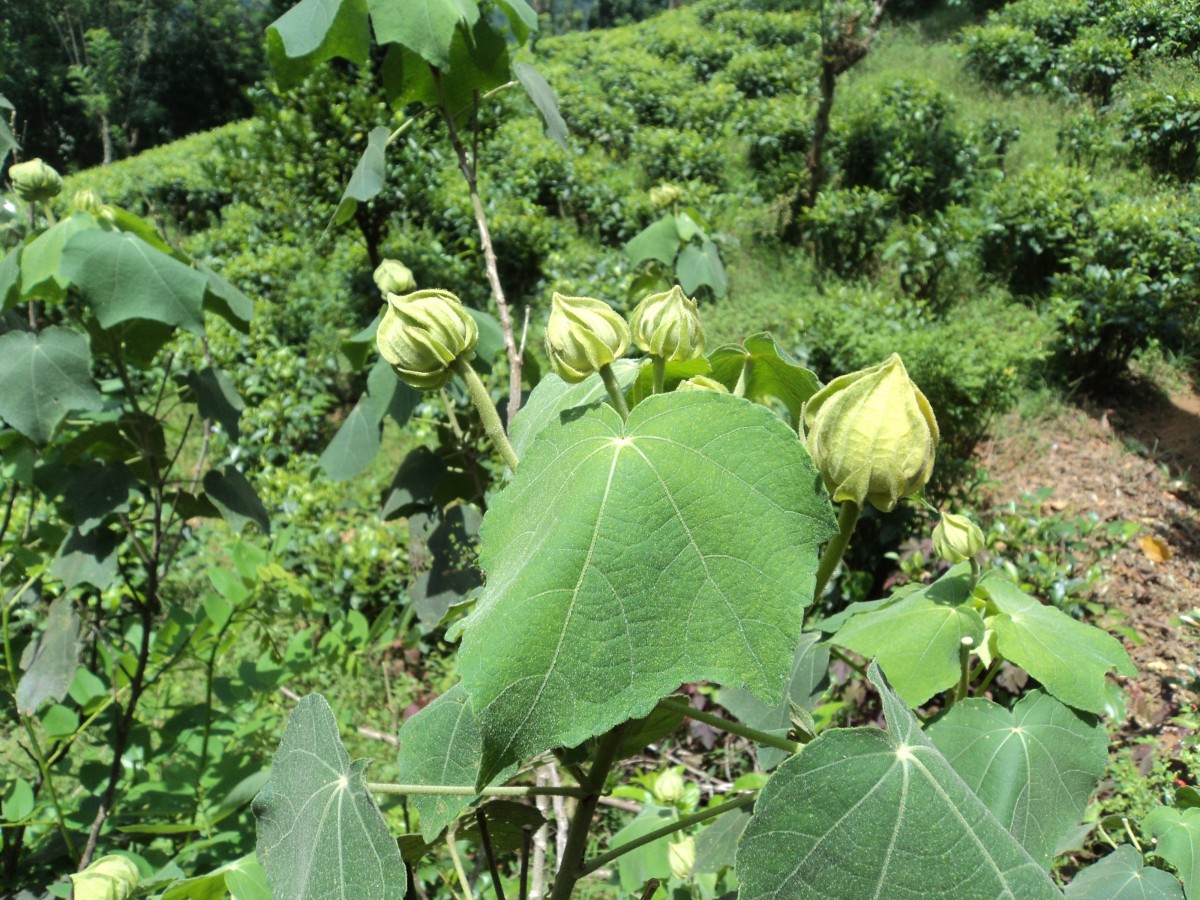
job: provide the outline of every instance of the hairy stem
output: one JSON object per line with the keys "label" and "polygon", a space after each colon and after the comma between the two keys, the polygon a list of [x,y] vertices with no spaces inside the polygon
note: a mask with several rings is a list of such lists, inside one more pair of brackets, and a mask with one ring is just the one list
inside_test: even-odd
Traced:
{"label": "hairy stem", "polygon": [[652,357],[653,375],[653,394],[663,393],[665,381],[665,358],[654,356]]}
{"label": "hairy stem", "polygon": [[817,573],[813,600],[819,600],[837,566],[841,562],[857,524],[862,509],[852,501],[844,501],[838,519],[839,532],[827,545],[821,558]]}
{"label": "hairy stem", "polygon": [[659,705],[723,731],[743,737],[758,743],[794,754],[800,750],[802,745],[783,737],[762,731],[732,720],[717,716],[694,708],[685,699],[672,695],[659,701]]}
{"label": "hairy stem", "polygon": [[564,796],[581,798],[587,796],[588,791],[583,788],[536,786],[487,787],[480,789],[470,786],[405,784],[399,783],[379,783],[371,782],[366,785],[367,789],[375,794],[396,795],[461,796],[508,797],[555,796]]}
{"label": "hairy stem", "polygon": [[628,419],[629,411],[622,390],[610,364],[606,364],[600,367],[599,373],[612,402],[614,407],[623,420]]}
{"label": "hairy stem", "polygon": [[467,362],[460,358],[453,363],[453,369],[465,383],[472,401],[478,411],[486,432],[497,448],[509,469],[515,473],[519,460],[508,439],[498,413],[481,378]]}

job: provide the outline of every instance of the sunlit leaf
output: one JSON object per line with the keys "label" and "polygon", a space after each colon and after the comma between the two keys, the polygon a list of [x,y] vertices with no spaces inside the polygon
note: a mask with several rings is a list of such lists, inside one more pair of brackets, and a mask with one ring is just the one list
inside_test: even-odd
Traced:
{"label": "sunlit leaf", "polygon": [[1157,840],[1153,853],[1174,867],[1182,880],[1185,894],[1188,898],[1200,898],[1200,808],[1193,807],[1182,810],[1170,807],[1157,807],[1143,821],[1143,825]]}
{"label": "sunlit leaf", "polygon": [[[606,401],[608,394],[599,375],[593,375],[578,384],[570,384],[551,373],[541,379],[513,420],[509,433],[510,441],[519,457],[523,457],[539,432],[549,424],[565,421],[578,408]],[[611,366],[619,385],[627,390],[638,374],[639,364],[634,360],[617,360]]]}
{"label": "sunlit leaf", "polygon": [[728,344],[717,348],[709,354],[712,376],[733,392],[742,384],[742,396],[761,404],[777,398],[787,408],[793,423],[798,425],[803,404],[822,387],[815,374],[797,363],[780,347],[769,333],[759,333],[747,337],[743,344]]}
{"label": "sunlit leaf", "polygon": [[334,224],[339,225],[349,220],[353,215],[359,202],[366,202],[372,199],[382,191],[386,180],[386,148],[390,132],[386,126],[379,126],[371,130],[367,137],[367,144],[347,184],[333,218]]}
{"label": "sunlit leaf", "polygon": [[408,879],[396,842],[365,785],[366,760],[351,762],[341,742],[334,714],[321,694],[310,694],[300,701],[289,720],[273,759],[270,780],[252,806],[258,823],[256,852],[275,897],[297,900],[326,900],[333,897],[352,897],[356,900],[398,900],[404,896]]}
{"label": "sunlit leaf", "polygon": [[1168,873],[1145,865],[1141,854],[1131,845],[1122,845],[1109,855],[1079,872],[1067,887],[1065,893],[1066,900],[1183,900],[1184,894],[1177,879]]}
{"label": "sunlit leaf", "polygon": [[705,240],[701,245],[689,244],[682,249],[675,264],[676,273],[682,288],[688,296],[694,296],[703,285],[709,287],[717,299],[723,298],[728,292],[728,278],[716,244],[711,240]]}
{"label": "sunlit leaf", "polygon": [[451,69],[450,49],[453,39],[460,23],[471,27],[479,18],[478,5],[470,0],[370,0],[370,13],[376,39],[381,44],[395,43],[410,49],[432,65],[444,69]]}
{"label": "sunlit leaf", "polygon": [[0,418],[17,431],[39,444],[45,444],[68,413],[100,409],[103,401],[91,377],[91,356],[86,338],[72,329],[51,325],[36,334],[20,331],[11,331],[0,336]]}
{"label": "sunlit leaf", "polygon": [[302,0],[269,26],[267,33],[267,49],[271,67],[281,87],[287,89],[295,86],[319,65],[332,58],[339,57],[361,66],[367,62],[370,38],[366,0]]}
{"label": "sunlit leaf", "polygon": [[625,248],[625,252],[633,264],[637,265],[647,260],[657,260],[672,267],[679,249],[680,239],[675,218],[668,214],[651,224],[629,241]]}
{"label": "sunlit leaf", "polygon": [[219,509],[223,518],[239,531],[247,523],[253,523],[266,535],[270,530],[269,514],[253,487],[243,474],[231,464],[220,470],[211,470],[204,476],[203,485],[207,496]]}
{"label": "sunlit leaf", "polygon": [[540,113],[543,119],[546,136],[555,141],[565,152],[568,148],[567,143],[569,135],[568,128],[558,108],[557,96],[546,80],[532,65],[522,62],[514,63],[512,69],[518,80]]}

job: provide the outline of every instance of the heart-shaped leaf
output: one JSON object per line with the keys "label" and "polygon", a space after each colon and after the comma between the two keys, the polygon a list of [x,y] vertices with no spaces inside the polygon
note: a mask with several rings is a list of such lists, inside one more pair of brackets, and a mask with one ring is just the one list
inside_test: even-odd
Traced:
{"label": "heart-shaped leaf", "polygon": [[481,563],[488,580],[465,626],[459,669],[484,733],[484,777],[520,758],[557,746],[573,746],[628,719],[646,715],[658,699],[684,682],[706,680],[746,687],[770,705],[779,700],[799,636],[803,608],[811,603],[818,544],[834,533],[833,511],[807,452],[791,430],[769,411],[738,398],[705,391],[651,396],[633,410],[626,424],[608,404],[589,409],[568,422],[551,422],[541,430],[509,485],[495,498],[483,523]]}
{"label": "heart-shaped leaf", "polygon": [[668,214],[650,225],[629,241],[625,248],[625,252],[635,266],[647,260],[657,260],[672,267],[681,242],[675,217]]}
{"label": "heart-shaped leaf", "polygon": [[391,0],[370,0],[371,20],[377,41],[381,44],[396,43],[416,53],[428,63],[441,69],[451,70],[450,49],[459,24],[472,25],[479,19],[478,5],[472,0],[407,0],[403,4]]}
{"label": "heart-shaped leaf", "polygon": [[1165,871],[1144,865],[1142,855],[1131,845],[1123,845],[1100,861],[1082,870],[1067,887],[1065,894],[1066,900],[1183,900],[1184,896],[1178,880]]}
{"label": "heart-shaped leaf", "polygon": [[[569,384],[553,374],[547,374],[536,386],[512,422],[509,438],[517,455],[523,458],[538,433],[547,425],[573,415],[573,410],[606,400],[607,392],[599,375],[593,375],[576,384]],[[634,360],[617,360],[611,366],[621,389],[627,389],[638,375],[639,363]]]}
{"label": "heart-shaped leaf", "polygon": [[1023,592],[1003,575],[993,570],[980,581],[979,590],[988,598],[991,614],[987,624],[995,631],[997,651],[1006,659],[1022,667],[1052,694],[1071,706],[1099,715],[1104,713],[1107,706],[1106,673],[1113,669],[1125,676],[1137,675],[1136,668],[1119,642],[1099,628],[1077,621],[1056,608],[1044,605]]}
{"label": "heart-shaped leaf", "polygon": [[766,332],[746,337],[744,344],[728,344],[717,348],[709,354],[713,377],[734,392],[741,382],[743,397],[763,404],[773,397],[782,402],[788,410],[794,424],[798,425],[803,404],[822,387],[820,382],[812,372],[797,363],[784,351],[778,347],[773,337]]}
{"label": "heart-shaped leaf", "polygon": [[715,243],[707,239],[699,246],[690,243],[681,250],[675,266],[680,285],[688,296],[694,296],[703,285],[709,287],[717,299],[723,298],[728,290],[728,278]]}
{"label": "heart-shaped leaf", "polygon": [[280,86],[285,89],[296,86],[320,64],[334,57],[340,57],[361,66],[367,63],[370,41],[367,0],[301,0],[267,28],[267,48],[270,64]]}
{"label": "heart-shaped leaf", "polygon": [[257,820],[257,860],[263,865],[274,896],[303,900],[325,900],[332,897],[354,897],[358,900],[398,900],[405,894],[406,872],[396,843],[365,785],[366,759],[351,763],[341,742],[334,714],[321,694],[310,694],[300,701],[289,720],[273,759],[270,780],[254,801],[253,810]]}
{"label": "heart-shaped leaf", "polygon": [[20,331],[11,331],[0,336],[0,418],[14,429],[39,444],[45,444],[63,419],[71,412],[100,409],[103,401],[90,374],[91,356],[86,338],[73,330],[59,326],[51,326],[36,334]]}
{"label": "heart-shaped leaf", "polygon": [[1049,868],[1059,840],[1078,824],[1106,767],[1108,734],[1092,716],[1082,714],[1038,690],[1026,694],[1011,711],[982,698],[957,703],[926,730],[933,742],[975,794],[1038,862]]}
{"label": "heart-shaped leaf", "polygon": [[742,900],[783,897],[828,900],[897,897],[1034,900],[1061,896],[1046,873],[980,801],[923,733],[912,715],[888,686],[874,662],[867,673],[879,690],[889,731],[866,728],[828,730],[780,766],[762,790],[738,851],[736,866]]}
{"label": "heart-shaped leaf", "polygon": [[1151,812],[1143,821],[1143,825],[1157,840],[1153,853],[1174,866],[1183,882],[1185,895],[1189,898],[1200,898],[1200,808],[1191,807],[1182,810],[1170,807],[1159,807]]}

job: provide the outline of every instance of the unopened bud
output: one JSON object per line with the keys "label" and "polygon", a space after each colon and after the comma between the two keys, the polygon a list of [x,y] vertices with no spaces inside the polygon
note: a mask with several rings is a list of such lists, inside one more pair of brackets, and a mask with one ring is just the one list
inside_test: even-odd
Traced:
{"label": "unopened bud", "polygon": [[668,291],[649,295],[638,304],[629,320],[633,343],[645,352],[669,361],[685,361],[703,354],[705,339],[696,302],[685,295],[677,284]]}
{"label": "unopened bud", "polygon": [[384,259],[374,271],[373,280],[384,295],[391,293],[403,295],[413,292],[417,286],[411,271],[399,261],[392,259]]}
{"label": "unopened bud", "polygon": [[723,384],[707,376],[697,375],[679,383],[676,390],[680,391],[699,390],[710,391],[720,393],[729,393],[728,388]]}
{"label": "unopened bud", "polygon": [[966,516],[948,513],[943,513],[939,522],[934,528],[932,537],[934,549],[940,559],[953,564],[974,558],[984,547],[984,536],[980,528]]}
{"label": "unopened bud", "polygon": [[664,805],[672,805],[678,803],[683,797],[685,793],[685,783],[680,773],[674,769],[668,769],[657,776],[652,791],[654,797],[657,802]]}
{"label": "unopened bud", "polygon": [[435,390],[447,384],[453,376],[452,365],[459,359],[468,361],[474,357],[479,334],[476,323],[459,299],[447,291],[434,289],[414,292],[403,296],[392,293],[387,294],[387,309],[379,326],[376,339],[381,356],[391,365],[402,381],[418,390]]}
{"label": "unopened bud", "polygon": [[135,864],[126,857],[117,855],[106,855],[94,861],[81,872],[70,876],[73,887],[73,896],[78,900],[125,900],[134,896],[140,880],[140,874]]}
{"label": "unopened bud", "polygon": [[8,173],[14,189],[21,198],[28,202],[44,202],[54,198],[61,192],[63,183],[58,172],[39,158],[31,160],[11,166]]}
{"label": "unopened bud", "polygon": [[681,881],[687,880],[691,875],[695,862],[696,854],[695,839],[691,837],[686,837],[671,843],[668,848],[668,858],[670,871],[674,878]]}
{"label": "unopened bud", "polygon": [[554,372],[562,379],[570,383],[578,383],[625,354],[630,344],[630,330],[624,319],[603,301],[581,297],[567,297],[554,292],[552,299],[552,307],[545,335],[545,347]]}
{"label": "unopened bud", "polygon": [[652,206],[657,209],[662,209],[670,206],[677,202],[682,196],[682,190],[676,185],[672,183],[664,183],[653,188],[649,192],[649,198]]}
{"label": "unopened bud", "polygon": [[72,210],[87,212],[99,219],[103,215],[105,207],[99,195],[93,190],[87,189],[75,192],[72,199]]}
{"label": "unopened bud", "polygon": [[894,354],[885,363],[837,378],[810,398],[803,411],[808,450],[835,502],[852,501],[861,507],[866,500],[882,511],[892,511],[899,499],[917,494],[930,479],[940,433],[930,404],[909,377],[899,356]]}

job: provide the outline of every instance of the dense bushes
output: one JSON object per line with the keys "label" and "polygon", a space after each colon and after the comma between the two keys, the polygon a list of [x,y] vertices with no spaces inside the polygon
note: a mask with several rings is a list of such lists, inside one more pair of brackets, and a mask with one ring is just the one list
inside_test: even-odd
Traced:
{"label": "dense bushes", "polygon": [[1200,156],[1200,90],[1190,89],[1171,91],[1147,88],[1125,99],[1119,114],[1120,126],[1136,160],[1144,162],[1156,173],[1187,180],[1195,177]]}

